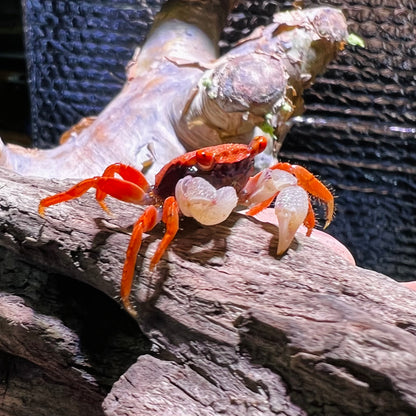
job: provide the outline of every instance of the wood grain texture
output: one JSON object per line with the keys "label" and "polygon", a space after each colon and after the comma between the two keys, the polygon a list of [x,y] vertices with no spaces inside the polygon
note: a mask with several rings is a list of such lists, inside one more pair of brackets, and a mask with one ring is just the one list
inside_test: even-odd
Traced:
{"label": "wood grain texture", "polygon": [[[150,348],[135,351],[138,359],[114,385],[104,401],[103,410],[106,415],[138,414],[145,415],[165,414],[296,415],[416,415],[414,372],[416,368],[416,294],[385,276],[352,265],[315,240],[299,234],[286,255],[276,259],[276,226],[234,214],[226,222],[214,227],[201,226],[192,220],[182,220],[180,231],[155,272],[150,273],[148,267],[151,256],[162,234],[160,226],[146,237],[138,258],[137,279],[132,296],[142,333],[150,340],[154,356],[149,356]],[[60,376],[71,387],[74,375],[79,377],[77,388],[81,395],[95,389],[97,398],[105,395],[105,383],[95,374],[102,364],[91,361],[83,367],[84,375],[74,370],[76,360],[87,358],[73,350],[84,350],[84,342],[79,336],[85,328],[70,331],[55,318],[53,328],[59,335],[59,342],[46,331],[40,315],[26,339],[10,335],[27,325],[16,310],[37,310],[46,299],[35,299],[46,273],[49,277],[46,287],[55,287],[60,278],[70,282],[74,279],[89,285],[86,303],[91,302],[97,292],[116,299],[124,254],[129,237],[123,230],[131,225],[141,209],[114,201],[108,201],[118,217],[108,218],[99,210],[92,193],[79,200],[49,208],[45,220],[38,216],[36,211],[39,198],[62,189],[63,184],[21,177],[2,170],[0,192],[0,245],[7,254],[2,257],[2,267],[13,259],[30,265],[24,279],[30,280],[32,289],[28,292],[11,280],[2,285],[2,349],[36,367]],[[102,304],[95,304],[93,321],[100,322]],[[11,404],[6,390],[2,403]],[[123,324],[125,317],[105,328]],[[125,354],[126,346],[121,347],[115,354]],[[20,350],[29,341],[33,348]],[[70,319],[71,310],[60,316]]]}

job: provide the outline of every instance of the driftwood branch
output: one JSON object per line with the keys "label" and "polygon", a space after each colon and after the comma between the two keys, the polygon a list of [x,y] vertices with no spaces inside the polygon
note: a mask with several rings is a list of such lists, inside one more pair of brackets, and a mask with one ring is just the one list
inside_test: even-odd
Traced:
{"label": "driftwood branch", "polygon": [[344,15],[337,9],[320,7],[306,10],[275,14],[273,23],[265,27],[259,27],[248,37],[240,41],[236,47],[218,59],[201,77],[195,95],[185,109],[175,130],[187,149],[195,149],[203,143],[218,144],[230,141],[247,142],[252,136],[254,128],[266,123],[273,129],[276,139],[273,150],[276,154],[289,128],[288,119],[303,113],[303,92],[335,57],[346,42],[348,33]]}
{"label": "driftwood branch", "polygon": [[[275,22],[266,28],[259,28],[229,53],[219,58],[217,48],[218,39],[233,1],[209,1],[171,0],[166,3],[158,16],[145,44],[139,49],[127,69],[126,83],[120,92],[97,117],[76,126],[65,135],[65,142],[52,150],[26,149],[11,145],[7,146],[0,141],[0,165],[27,176],[63,178],[83,178],[100,174],[110,163],[123,162],[141,169],[146,168],[146,174],[150,180],[172,158],[192,149],[231,141],[248,143],[254,135],[253,129],[264,124],[282,140],[288,130],[287,119],[303,112],[302,93],[344,45],[347,37],[346,21],[341,11],[333,8],[317,8],[275,16]],[[270,141],[270,152],[278,150],[275,143],[274,150]]]}
{"label": "driftwood branch", "polygon": [[[277,240],[275,226],[234,213],[224,224],[206,228],[189,219],[181,221],[181,230],[154,273],[148,271],[149,260],[164,230],[157,228],[146,237],[138,258],[137,281],[131,298],[137,309],[140,332],[131,328],[132,320],[117,307],[117,296],[124,253],[129,237],[126,232],[142,209],[110,200],[110,207],[118,216],[109,218],[98,208],[92,192],[79,200],[49,208],[45,220],[37,215],[38,198],[62,189],[63,183],[25,178],[2,170],[0,188],[0,236],[1,256],[0,345],[5,359],[14,360],[11,369],[3,378],[2,410],[5,415],[50,414],[53,409],[64,409],[66,415],[95,414],[166,414],[207,415],[281,414],[294,415],[319,414],[371,415],[416,414],[415,384],[416,358],[416,294],[384,276],[352,265],[313,238],[298,234],[288,253],[279,259],[275,255]],[[95,355],[86,335],[95,326],[102,330],[101,351]],[[23,370],[35,379],[46,378],[49,383],[30,391]],[[50,412],[37,413],[27,405],[30,401]],[[58,399],[51,400],[52,389],[61,385]],[[64,397],[76,391],[71,402]],[[78,315],[84,307],[87,313]],[[103,399],[103,410],[98,406]]]}

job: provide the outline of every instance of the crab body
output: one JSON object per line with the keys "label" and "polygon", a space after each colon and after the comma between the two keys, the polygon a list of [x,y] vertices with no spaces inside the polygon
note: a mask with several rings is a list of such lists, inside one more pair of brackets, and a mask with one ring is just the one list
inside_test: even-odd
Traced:
{"label": "crab body", "polygon": [[155,178],[155,184],[153,188],[154,194],[163,199],[175,194],[175,187],[179,180],[187,176],[196,177],[201,177],[217,189],[226,186],[233,186],[237,193],[244,187],[254,170],[254,157],[258,151],[251,152],[247,145],[237,144],[226,144],[207,148],[191,152],[174,159],[162,168]]}
{"label": "crab body", "polygon": [[42,216],[46,207],[79,197],[91,188],[96,188],[96,199],[104,210],[109,211],[104,201],[107,194],[123,201],[148,206],[135,223],[127,250],[121,282],[120,295],[125,308],[134,315],[129,298],[134,275],[136,258],[141,245],[142,235],[161,221],[166,224],[166,231],[155,252],[150,264],[151,270],[157,265],[179,228],[179,214],[192,217],[202,224],[207,225],[217,224],[225,220],[237,206],[244,206],[249,208],[247,215],[254,215],[267,207],[275,200],[275,210],[279,223],[279,242],[276,254],[282,254],[287,250],[299,226],[304,223],[310,234],[316,223],[308,193],[321,200],[327,205],[326,226],[331,221],[334,209],[333,195],[320,181],[304,168],[286,163],[279,163],[252,176],[254,169],[254,157],[265,149],[267,142],[266,138],[260,136],[253,139],[249,145],[237,144],[226,144],[209,147],[190,152],[174,159],[163,167],[155,178],[155,183],[152,187],[141,172],[129,166],[119,163],[111,165],[104,171],[103,175],[83,180],[68,190],[42,199],[39,205],[39,212]]}

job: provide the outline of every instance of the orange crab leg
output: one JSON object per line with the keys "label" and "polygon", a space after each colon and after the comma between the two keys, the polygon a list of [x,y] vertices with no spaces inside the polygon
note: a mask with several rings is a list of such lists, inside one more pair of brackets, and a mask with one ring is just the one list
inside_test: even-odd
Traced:
{"label": "orange crab leg", "polygon": [[254,216],[268,207],[273,201],[276,198],[277,194],[277,193],[271,197],[254,206],[248,210],[246,214],[250,216]]}
{"label": "orange crab leg", "polygon": [[[102,175],[102,177],[112,177],[116,174],[120,175],[123,179],[134,184],[138,186],[145,191],[148,191],[149,185],[144,175],[139,171],[131,166],[120,163],[116,163],[108,166],[105,170]],[[96,195],[96,199],[100,204],[105,211],[109,212],[104,200],[107,194],[103,189],[97,188]]]}
{"label": "orange crab leg", "polygon": [[[134,274],[137,255],[141,247],[142,237],[143,233],[151,230],[160,220],[159,213],[156,207],[149,206],[135,224],[133,230],[131,238],[127,249],[126,258],[123,269],[120,291],[120,297],[125,307],[130,313],[135,314],[135,312],[131,305],[129,300]],[[166,225],[166,231],[164,236],[159,244],[150,264],[150,271],[154,268],[164,253],[179,229],[179,209],[175,198],[172,196],[166,199],[163,206],[162,220]]]}
{"label": "orange crab leg", "polygon": [[310,236],[315,226],[316,221],[315,220],[315,216],[311,202],[309,201],[308,212],[306,217],[303,223],[304,225],[307,229],[306,236]]}
{"label": "orange crab leg", "polygon": [[139,186],[145,190],[149,187],[149,185],[143,173],[131,166],[120,163],[114,163],[116,164],[109,165],[104,171],[102,175],[104,177],[114,177],[115,174],[119,174],[122,178],[130,182],[132,182]]}
{"label": "orange crab leg", "polygon": [[334,198],[332,194],[326,186],[320,181],[310,172],[306,169],[301,166],[297,165],[293,165],[285,162],[280,162],[270,168],[271,169],[278,169],[286,171],[292,174],[296,177],[298,181],[298,185],[307,191],[307,192],[321,200],[327,205],[326,222],[324,228],[328,226],[332,220],[334,212]]}
{"label": "orange crab leg", "polygon": [[163,207],[163,213],[162,220],[166,225],[166,231],[151,261],[150,266],[151,271],[157,264],[171,242],[175,236],[179,228],[179,208],[176,200],[172,195],[165,200]]}
{"label": "orange crab leg", "polygon": [[135,268],[136,260],[138,252],[141,246],[143,233],[152,229],[160,220],[157,208],[153,206],[149,206],[139,218],[134,226],[129,244],[127,249],[125,262],[123,268],[120,291],[120,297],[126,309],[127,310],[135,315],[135,313],[129,302],[129,297],[131,290]]}
{"label": "orange crab leg", "polygon": [[[84,180],[75,185],[67,191],[47,197],[41,200],[38,209],[39,214],[43,216],[46,207],[80,197],[91,188],[95,188],[120,200],[133,203],[139,203],[145,195],[145,191],[139,186],[131,182],[116,178],[106,177],[96,177]],[[103,209],[107,210],[105,205],[102,201],[98,200]]]}

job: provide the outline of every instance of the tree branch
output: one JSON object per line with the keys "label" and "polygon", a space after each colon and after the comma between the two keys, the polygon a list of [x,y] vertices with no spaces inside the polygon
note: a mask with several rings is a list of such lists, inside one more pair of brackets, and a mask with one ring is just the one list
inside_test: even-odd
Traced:
{"label": "tree branch", "polygon": [[[346,22],[341,12],[327,8],[318,8],[275,16],[275,22],[266,28],[259,28],[233,50],[218,60],[217,42],[232,1],[172,1],[167,2],[157,18],[156,23],[143,47],[137,51],[127,70],[127,80],[122,90],[97,117],[76,126],[65,136],[65,142],[52,150],[26,149],[11,145],[5,146],[0,140],[0,165],[27,176],[63,178],[83,178],[100,174],[111,163],[122,162],[145,170],[149,181],[170,160],[188,150],[229,141],[249,142],[254,134],[254,127],[266,123],[271,131],[275,128],[281,141],[288,128],[287,119],[303,111],[302,92],[324,68],[342,46],[346,38]],[[269,153],[278,151],[277,142],[271,143]],[[206,73],[208,67],[215,68]]]}
{"label": "tree branch", "polygon": [[[195,95],[184,111],[177,130],[186,148],[193,149],[204,142],[212,145],[230,141],[248,142],[252,137],[254,128],[266,123],[275,134],[281,144],[289,128],[288,119],[304,112],[302,96],[304,89],[311,85],[315,79],[344,46],[348,35],[345,18],[340,10],[322,7],[275,14],[273,23],[265,27],[259,27],[248,37],[241,40],[235,48],[217,60],[201,78]],[[275,142],[274,155],[279,150]]]}

